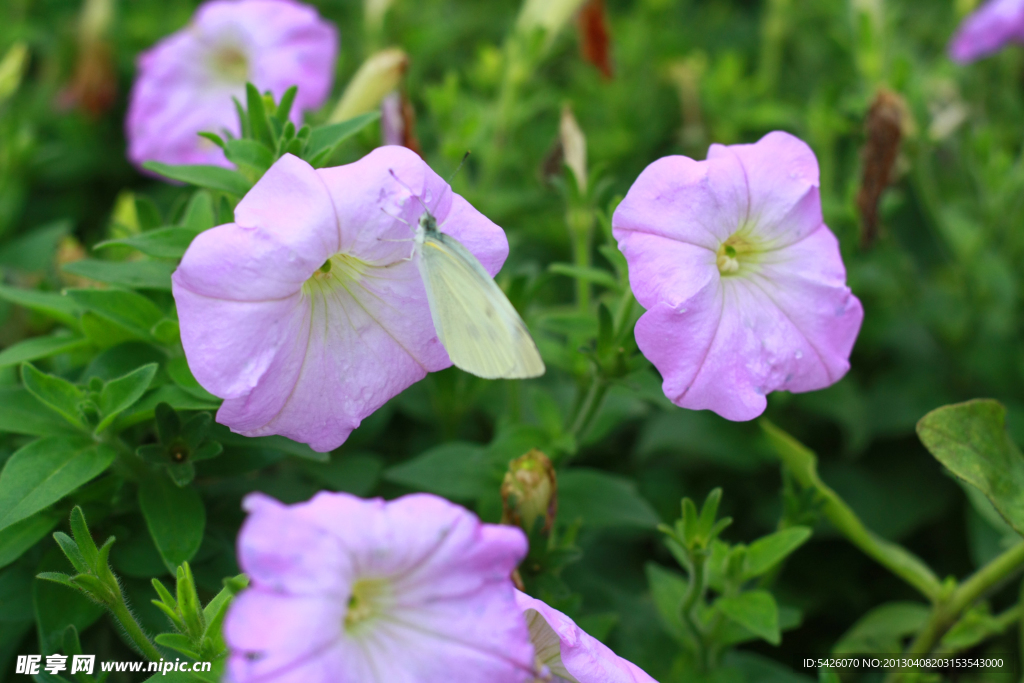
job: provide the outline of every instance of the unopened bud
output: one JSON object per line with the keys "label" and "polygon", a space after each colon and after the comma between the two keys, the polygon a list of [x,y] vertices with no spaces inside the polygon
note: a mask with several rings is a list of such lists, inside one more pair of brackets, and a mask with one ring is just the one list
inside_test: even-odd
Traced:
{"label": "unopened bud", "polygon": [[528,34],[538,29],[542,30],[545,34],[546,42],[550,43],[566,24],[583,3],[584,0],[525,0],[517,22],[517,29]]}
{"label": "unopened bud", "polygon": [[559,132],[561,145],[563,152],[565,164],[571,169],[575,177],[580,193],[585,195],[587,184],[587,160],[586,139],[584,134],[573,114],[571,108],[566,104],[562,109]]}
{"label": "unopened bud", "polygon": [[557,481],[554,469],[550,460],[544,453],[535,448],[524,455],[512,461],[502,483],[501,492],[503,503],[502,523],[519,526],[529,533],[533,530],[538,518],[543,517],[544,522],[540,533],[547,535],[551,531],[557,511]]}
{"label": "unopened bud", "polygon": [[24,42],[18,42],[11,46],[0,60],[0,103],[11,96],[19,88],[28,58],[28,48]]}
{"label": "unopened bud", "polygon": [[338,123],[377,109],[386,95],[398,87],[408,65],[408,58],[405,52],[396,48],[389,48],[371,55],[360,67],[347,86],[339,102],[330,117],[329,123]]}

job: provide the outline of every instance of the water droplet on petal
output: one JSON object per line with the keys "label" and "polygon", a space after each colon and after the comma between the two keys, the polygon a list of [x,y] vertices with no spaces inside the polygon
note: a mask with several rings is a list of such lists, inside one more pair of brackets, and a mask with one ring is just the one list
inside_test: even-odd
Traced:
{"label": "water droplet on petal", "polygon": [[800,349],[795,352],[795,359],[798,360],[802,359],[803,355],[803,353]]}

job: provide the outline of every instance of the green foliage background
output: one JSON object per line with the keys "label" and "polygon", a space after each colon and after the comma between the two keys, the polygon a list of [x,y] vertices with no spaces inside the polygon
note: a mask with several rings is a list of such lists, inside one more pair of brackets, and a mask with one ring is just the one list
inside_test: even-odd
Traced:
{"label": "green foliage background", "polygon": [[[313,2],[343,36],[334,96],[312,122],[321,122],[362,60],[379,46],[398,45],[411,57],[403,88],[417,112],[417,133],[427,160],[442,176],[452,172],[467,148],[474,152],[452,186],[508,232],[512,254],[499,279],[537,336],[550,372],[530,383],[484,382],[453,369],[431,375],[372,415],[327,462],[284,438],[245,440],[216,425],[207,434],[224,447],[220,456],[195,463],[195,481],[179,489],[158,469],[126,466],[137,444],[157,444],[153,410],[163,400],[185,417],[217,407],[183,367],[168,279],[174,258],[142,259],[128,247],[90,251],[108,270],[58,269],[55,253],[66,234],[87,246],[172,224],[199,230],[230,219],[229,197],[160,182],[135,171],[125,160],[123,120],[137,54],[188,21],[196,2],[157,0],[119,2],[108,34],[118,94],[111,107],[97,115],[55,104],[76,70],[79,3],[68,0],[5,0],[0,10],[0,55],[21,40],[31,55],[22,85],[0,108],[0,347],[55,334],[43,355],[0,352],[0,464],[39,436],[60,440],[70,427],[22,389],[22,359],[87,391],[154,362],[155,377],[114,422],[129,455],[35,512],[21,546],[0,526],[0,681],[13,680],[13,655],[57,651],[66,625],[76,625],[84,650],[108,659],[134,658],[103,610],[64,587],[34,579],[37,572],[70,570],[48,532],[65,528],[72,505],[82,506],[98,539],[116,535],[110,561],[142,626],[152,633],[169,630],[149,583],[189,559],[204,603],[237,571],[233,547],[243,494],[259,489],[290,503],[323,488],[391,497],[413,490],[435,491],[498,521],[501,478],[509,460],[537,446],[553,457],[559,470],[561,533],[579,548],[579,560],[539,578],[534,588],[614,649],[664,683],[698,677],[675,613],[686,581],[655,525],[678,519],[682,496],[702,500],[716,486],[724,489],[720,510],[735,520],[721,538],[742,544],[796,523],[813,525],[814,536],[763,582],[780,607],[781,645],[755,640],[726,657],[716,675],[729,680],[807,680],[799,658],[827,654],[848,634],[858,651],[898,651],[921,626],[929,610],[916,591],[862,552],[821,515],[821,502],[780,469],[779,450],[760,427],[675,408],[662,396],[656,371],[635,354],[626,328],[619,356],[599,324],[598,304],[634,319],[613,252],[597,248],[588,257],[598,270],[591,303],[577,301],[575,280],[550,264],[574,262],[566,207],[596,210],[595,246],[607,246],[608,211],[648,163],[669,153],[703,158],[710,143],[752,142],[773,129],[788,130],[808,142],[819,157],[824,217],[841,242],[851,287],[864,304],[865,319],[847,378],[823,392],[771,395],[766,417],[818,454],[820,476],[880,538],[903,544],[942,577],[969,575],[1021,540],[994,508],[1017,495],[957,484],[955,457],[933,459],[914,433],[917,420],[942,405],[985,396],[1005,404],[1011,440],[1024,441],[1021,278],[1024,274],[1024,51],[1014,46],[968,67],[951,63],[944,49],[971,2],[962,0],[607,0],[615,78],[607,81],[579,55],[579,40],[571,23],[544,53],[534,45],[528,73],[503,100],[510,38],[520,6],[512,0],[396,0],[379,33],[366,31],[358,2]],[[896,179],[881,201],[882,234],[874,247],[860,249],[856,207],[866,111],[881,85],[902,94],[909,111]],[[541,169],[557,139],[562,104],[570,105],[587,138],[593,193],[581,199]],[[63,304],[25,306],[24,291],[53,293],[78,285],[74,273],[130,286],[138,293],[107,310],[83,293],[64,295]],[[1018,662],[1015,612],[968,647],[974,653],[996,652]],[[1015,609],[1019,591],[1010,570],[985,593],[980,615]],[[610,386],[598,413],[578,431],[573,419],[595,376]],[[352,162],[379,143],[374,123],[341,145],[332,163]],[[192,521],[166,532],[158,552],[153,525],[177,513]],[[141,510],[137,490],[162,486],[167,496],[142,496],[165,512]],[[996,479],[1021,456],[1011,444]],[[108,264],[132,264],[131,279]],[[112,459],[96,451],[99,471]]]}

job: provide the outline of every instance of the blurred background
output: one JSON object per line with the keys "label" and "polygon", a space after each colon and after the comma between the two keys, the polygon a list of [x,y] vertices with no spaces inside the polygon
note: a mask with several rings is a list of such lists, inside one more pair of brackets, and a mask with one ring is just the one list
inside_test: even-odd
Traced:
{"label": "blurred background", "polygon": [[[530,326],[552,336],[584,322],[565,313],[573,282],[549,274],[548,263],[572,260],[563,185],[550,180],[563,106],[569,105],[585,137],[598,206],[604,212],[651,161],[673,153],[704,159],[710,143],[753,142],[771,130],[786,130],[807,141],[819,159],[825,220],[841,241],[850,286],[864,304],[865,318],[848,377],[824,392],[771,395],[766,416],[819,453],[821,475],[879,535],[905,544],[943,575],[964,576],[1006,548],[1012,533],[984,502],[973,499],[930,457],[913,432],[916,421],[937,406],[978,397],[994,397],[1008,406],[1011,435],[1024,443],[1024,358],[1020,280],[1024,272],[1024,49],[1014,46],[966,67],[951,63],[945,49],[954,29],[976,3],[962,0],[594,0],[562,26],[506,101],[502,48],[522,9],[515,0],[312,1],[342,35],[334,95],[312,121],[325,121],[350,78],[372,52],[394,45],[409,58],[398,88],[414,114],[405,118],[421,154],[443,176],[454,170],[466,149],[474,151],[452,186],[509,233],[512,254],[502,279],[516,303],[535,302]],[[54,290],[74,283],[59,265],[85,257],[94,243],[140,229],[132,198],[143,197],[172,216],[189,192],[141,174],[125,160],[124,115],[139,53],[187,23],[198,3],[180,0],[0,0],[0,57],[24,45],[24,63],[0,73],[0,277],[6,285]],[[616,385],[574,456],[574,465],[614,476],[621,490],[581,497],[567,487],[560,515],[583,520],[580,561],[566,567],[562,578],[576,596],[571,611],[585,627],[662,682],[682,680],[673,637],[647,586],[651,566],[675,566],[653,523],[677,519],[682,495],[701,500],[714,486],[724,488],[722,511],[735,519],[724,538],[747,542],[774,529],[785,512],[781,469],[756,424],[729,423],[713,414],[676,409],[663,398],[652,368]],[[400,464],[454,438],[486,444],[500,434],[504,389],[446,370],[414,386],[373,415],[333,457],[331,471],[284,462],[238,466],[245,478],[207,485],[211,530],[222,529],[217,581],[228,572],[240,494],[258,488],[290,502],[327,487],[389,497],[417,488],[440,491],[495,522],[500,513],[500,471],[484,493],[421,482]],[[758,656],[742,666],[747,680],[803,680],[799,658],[826,654],[864,613],[883,603],[916,599],[912,590],[820,523],[811,541],[792,556],[773,587],[780,604],[799,613],[779,648],[755,642],[743,647]],[[0,300],[0,347],[40,333],[48,323]],[[549,398],[571,397],[576,385],[571,358],[542,384],[524,389],[542,417]],[[381,142],[376,123],[342,146],[334,162],[354,161]],[[0,682],[12,676],[7,657],[30,649],[31,634],[5,639],[0,597]],[[991,598],[993,612],[1018,600],[1015,582]],[[1016,635],[1010,632],[986,646],[991,652],[1017,652]],[[16,382],[14,368],[4,368],[0,382]],[[491,447],[518,456],[516,442]],[[149,612],[147,596],[134,601],[141,614]],[[130,585],[131,561],[120,559]]]}

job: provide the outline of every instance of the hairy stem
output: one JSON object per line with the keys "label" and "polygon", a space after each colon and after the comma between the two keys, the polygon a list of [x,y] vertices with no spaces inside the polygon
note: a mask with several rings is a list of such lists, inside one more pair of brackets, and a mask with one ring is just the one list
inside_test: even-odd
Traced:
{"label": "hairy stem", "polygon": [[163,656],[144,632],[128,608],[121,594],[109,607],[114,616],[124,629],[125,633],[140,653],[151,661],[159,661]]}

